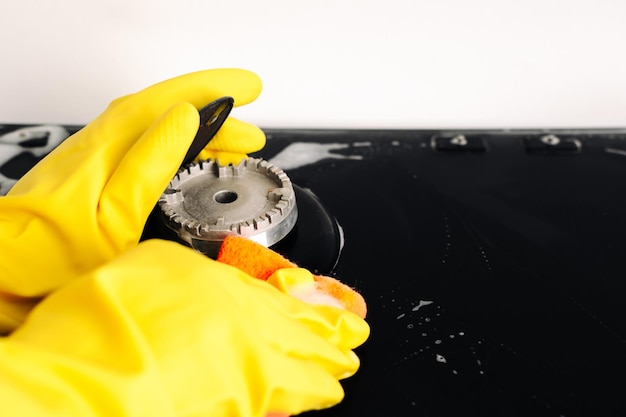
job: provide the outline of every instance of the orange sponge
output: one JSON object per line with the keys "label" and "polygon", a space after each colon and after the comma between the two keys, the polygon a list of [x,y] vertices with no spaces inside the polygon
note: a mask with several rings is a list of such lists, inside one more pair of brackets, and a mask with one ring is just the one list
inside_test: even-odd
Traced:
{"label": "orange sponge", "polygon": [[237,236],[230,236],[225,238],[218,253],[217,261],[231,265],[236,267],[250,275],[259,279],[266,280],[279,269],[286,268],[292,268],[297,266],[269,248],[245,238]]}
{"label": "orange sponge", "polygon": [[[237,267],[249,275],[266,281],[280,270],[287,268],[298,268],[298,266],[272,250],[248,239],[236,236],[229,236],[224,240],[217,257],[217,261]],[[364,319],[367,310],[365,301],[359,293],[334,278],[318,275],[313,275],[313,280],[309,283],[301,283],[304,281],[282,287],[289,293],[305,301],[313,303],[322,303],[332,305],[339,305]],[[335,302],[327,302],[319,300],[329,300],[329,298]],[[268,280],[275,285],[276,280]]]}
{"label": "orange sponge", "polygon": [[342,283],[336,279],[327,276],[315,275],[316,288],[320,291],[336,299],[348,310],[356,314],[361,318],[365,318],[367,311],[366,304],[362,296],[358,292]]}

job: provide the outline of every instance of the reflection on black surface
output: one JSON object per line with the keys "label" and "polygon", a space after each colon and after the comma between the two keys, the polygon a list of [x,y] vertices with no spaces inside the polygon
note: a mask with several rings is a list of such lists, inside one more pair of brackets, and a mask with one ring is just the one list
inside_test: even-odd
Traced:
{"label": "reflection on black surface", "polygon": [[298,209],[298,219],[294,228],[285,238],[271,248],[291,261],[317,274],[330,275],[338,260],[342,249],[343,241],[340,228],[332,214],[328,212],[320,200],[309,190],[304,189],[294,184],[294,188],[296,195],[296,202]]}
{"label": "reflection on black surface", "polygon": [[287,171],[293,181],[312,189],[337,218],[345,233],[345,246],[335,272],[341,279],[360,290],[368,301],[372,338],[358,350],[363,366],[355,376],[344,381],[346,398],[340,406],[310,415],[347,416],[619,416],[626,414],[622,380],[625,366],[626,268],[623,260],[626,226],[626,186],[622,185],[626,172],[626,158],[605,153],[601,139],[585,139],[583,152],[575,155],[529,154],[516,136],[488,137],[489,152],[444,154],[430,149],[428,135],[383,132],[363,134],[277,133],[268,141],[268,154],[293,141],[343,143],[339,152],[360,158],[328,159]]}

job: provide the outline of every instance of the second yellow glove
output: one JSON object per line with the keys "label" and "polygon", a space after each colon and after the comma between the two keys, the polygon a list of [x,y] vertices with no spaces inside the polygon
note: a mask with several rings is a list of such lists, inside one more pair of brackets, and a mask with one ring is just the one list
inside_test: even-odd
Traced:
{"label": "second yellow glove", "polygon": [[177,243],[153,240],[145,242],[104,266],[51,294],[35,308],[24,325],[0,343],[0,389],[4,407],[15,415],[38,417],[150,416],[169,417],[261,417],[271,412],[291,415],[336,404],[344,397],[339,380],[355,373],[360,362],[352,350],[364,342],[369,334],[369,326],[355,314],[335,307],[308,305],[233,267],[213,261]]}

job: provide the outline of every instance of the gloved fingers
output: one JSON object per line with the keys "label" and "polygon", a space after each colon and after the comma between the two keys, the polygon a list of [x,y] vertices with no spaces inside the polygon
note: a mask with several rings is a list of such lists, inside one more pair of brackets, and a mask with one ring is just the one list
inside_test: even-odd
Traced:
{"label": "gloved fingers", "polygon": [[[133,264],[142,265],[144,269],[141,275],[150,275],[150,281],[159,282],[161,290],[168,294],[170,318],[176,317],[178,311],[182,312],[189,311],[185,304],[192,303],[204,304],[211,297],[211,309],[229,311],[235,304],[248,303],[239,308],[246,311],[247,320],[251,326],[264,326],[264,333],[267,344],[280,346],[280,354],[304,361],[313,361],[337,378],[344,378],[355,372],[359,366],[359,359],[350,349],[363,343],[369,335],[369,325],[353,313],[334,307],[308,305],[281,292],[266,282],[250,277],[236,268],[210,260],[176,243],[156,240],[151,240],[142,243],[127,256],[132,256]],[[145,298],[144,292],[135,293],[126,290],[122,293],[128,298],[126,304],[148,309],[149,304],[147,300],[139,304],[134,297]],[[167,276],[167,266],[175,259],[177,265],[184,265],[186,273],[175,278]],[[145,309],[139,316],[148,318],[154,314]],[[116,280],[116,285],[127,285],[128,279]],[[271,323],[264,322],[263,317],[275,317]],[[290,331],[286,334],[282,325],[289,325]],[[246,301],[254,293],[254,304]],[[160,330],[156,329],[154,337],[159,337]],[[134,284],[133,291],[142,287]],[[118,260],[123,261],[126,255],[122,255]],[[150,333],[145,325],[146,335]],[[280,316],[284,323],[277,321]],[[212,297],[217,292],[220,297]],[[181,299],[181,305],[176,304]]]}
{"label": "gloved fingers", "polygon": [[[358,369],[360,365],[360,361],[357,355],[351,350],[343,347],[344,342],[337,336],[334,337],[335,340],[325,338],[320,334],[316,333],[315,329],[303,326],[299,328],[292,326],[290,333],[286,335],[272,335],[273,339],[281,339],[280,348],[279,353],[283,356],[292,358],[305,363],[314,363],[330,375],[337,379],[344,379],[354,374]],[[344,333],[344,337],[350,338],[351,336]]]}
{"label": "gloved fingers", "polygon": [[134,144],[123,157],[105,186],[99,202],[99,210],[107,214],[99,219],[104,230],[127,231],[130,239],[134,244],[139,237],[137,228],[142,227],[159,198],[178,169],[196,133],[199,122],[199,115],[194,106],[188,103],[179,103],[171,108],[146,131]]}
{"label": "gloved fingers", "polygon": [[[352,349],[363,343],[369,335],[369,325],[357,315],[349,312],[338,299],[327,293],[319,291],[313,274],[308,270],[301,268],[283,268],[278,270],[268,278],[267,282],[271,284],[281,291],[301,300],[317,309],[319,314],[325,316],[322,322],[315,320],[310,320],[305,316],[303,320],[311,329],[320,334],[324,334],[327,339],[346,349]],[[320,329],[320,323],[325,324]]]}
{"label": "gloved fingers", "polygon": [[[252,72],[240,69],[214,69],[191,73],[173,78],[154,85],[136,93],[124,96],[113,101],[105,111],[87,126],[64,141],[43,161],[30,170],[14,188],[13,195],[37,188],[41,192],[49,192],[58,188],[58,179],[80,175],[76,172],[82,168],[90,172],[79,174],[90,178],[90,190],[99,194],[100,188],[112,173],[117,164],[134,144],[157,119],[175,104],[182,102],[191,103],[194,107],[199,108],[220,97],[231,96],[235,99],[235,106],[246,104],[256,99],[260,93],[262,84],[258,76]],[[240,122],[233,122],[232,134],[228,134],[231,122],[227,120],[220,136],[241,135],[253,139],[255,151],[265,144],[265,137],[258,129]],[[49,178],[48,184],[42,187],[40,184],[43,178]],[[246,153],[251,151],[241,148]]]}
{"label": "gloved fingers", "polygon": [[[317,335],[323,344],[308,342],[305,349],[298,347],[298,352],[304,355],[311,355],[321,362],[325,361],[331,363],[337,358],[334,351],[328,349],[324,344],[342,351],[346,356],[344,365],[352,366],[355,372],[358,366],[358,358],[350,351],[365,342],[369,336],[370,332],[369,325],[360,317],[344,308],[329,304],[313,304],[294,297],[294,302],[300,306],[288,313],[291,317],[295,318],[303,325],[306,332]],[[300,287],[315,284],[313,276],[308,270],[300,268],[283,268],[274,273],[268,280],[276,289],[289,296]],[[299,336],[289,335],[295,339],[306,338],[306,334]]]}
{"label": "gloved fingers", "polygon": [[265,146],[266,140],[265,133],[259,127],[242,121],[230,116],[225,122],[217,133],[208,144],[205,149],[224,151],[226,152],[248,154],[260,150]]}
{"label": "gloved fingers", "polygon": [[123,134],[126,140],[140,136],[143,132],[158,117],[174,104],[181,102],[189,102],[198,109],[220,97],[227,96],[233,97],[235,106],[245,105],[255,100],[260,94],[262,87],[262,83],[259,77],[251,71],[240,69],[212,69],[182,75],[153,85],[143,90],[112,102],[107,109],[95,122],[106,124],[108,129],[114,129]]}
{"label": "gloved fingers", "polygon": [[297,318],[311,330],[325,339],[334,345],[344,349],[353,349],[361,345],[366,341],[370,334],[370,328],[367,322],[352,312],[332,306],[322,305],[311,305],[310,307],[316,311],[317,316],[303,315]]}
{"label": "gloved fingers", "polygon": [[[339,313],[352,314],[328,307],[328,312],[320,311],[284,294],[265,282],[252,278],[235,268],[213,261],[177,243],[153,240],[141,243],[109,263],[48,296],[31,314],[29,321],[12,334],[11,339],[36,346],[57,356],[71,358],[67,363],[86,363],[90,369],[95,365],[103,369],[90,374],[107,378],[107,371],[129,378],[137,377],[130,392],[121,387],[116,398],[129,407],[141,406],[140,398],[151,398],[143,391],[154,393],[155,386],[163,387],[171,402],[190,410],[213,409],[230,406],[240,410],[256,410],[256,416],[267,411],[295,414],[308,410],[332,406],[343,398],[343,390],[338,379],[351,375],[359,365],[357,356],[322,338],[329,327],[341,327]],[[331,325],[319,324],[322,335],[312,332],[308,322],[322,322],[326,320],[336,323]],[[113,389],[119,385],[119,380],[102,380]]]}
{"label": "gloved fingers", "polygon": [[[107,161],[110,172],[117,161],[121,160],[137,139],[164,113],[175,104],[182,102],[188,102],[198,109],[220,97],[229,96],[234,98],[236,107],[255,101],[261,91],[262,85],[260,78],[253,72],[241,69],[211,69],[179,76],[159,83],[133,94],[126,95],[111,102],[107,109],[84,128],[64,141],[60,146],[51,153],[55,158],[67,161],[66,168],[79,167],[86,155],[95,155],[99,161]],[[82,148],[84,152],[75,152]],[[60,169],[56,165],[53,169]],[[96,149],[100,150],[98,156]],[[45,169],[35,166],[40,170]]]}
{"label": "gloved fingers", "polygon": [[220,97],[227,96],[233,97],[235,107],[251,103],[259,96],[262,88],[262,82],[258,75],[251,71],[237,68],[222,68],[218,69],[211,69],[194,72],[178,76],[158,83],[144,89],[135,94],[133,98],[142,101],[148,101],[159,106],[166,105],[179,101],[187,101],[199,108]]}
{"label": "gloved fingers", "polygon": [[294,361],[282,361],[282,367],[274,370],[274,375],[281,375],[282,379],[270,381],[267,385],[272,388],[267,394],[267,411],[271,413],[296,415],[306,411],[325,409],[338,404],[344,397],[344,390],[337,378],[330,374],[324,369],[311,362],[292,360]]}
{"label": "gloved fingers", "polygon": [[261,149],[265,146],[266,140],[265,134],[261,129],[254,125],[229,117],[206,147],[200,153],[197,157],[198,161],[208,159],[218,160],[220,164],[225,165],[231,164],[236,165],[250,153],[255,152]]}

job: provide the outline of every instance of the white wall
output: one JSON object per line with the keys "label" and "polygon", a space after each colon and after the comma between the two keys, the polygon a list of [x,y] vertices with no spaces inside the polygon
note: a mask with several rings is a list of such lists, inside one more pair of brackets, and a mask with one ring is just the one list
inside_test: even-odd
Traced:
{"label": "white wall", "polygon": [[264,92],[257,102],[233,114],[265,127],[453,128],[458,127],[626,127],[626,1],[620,0],[474,0],[318,0],[305,2],[292,0],[223,0],[111,0],[98,2],[79,0],[4,0],[0,7],[0,123],[36,123],[47,122],[84,124],[98,114],[112,99],[174,75],[206,68],[238,66],[256,71],[264,80]]}

